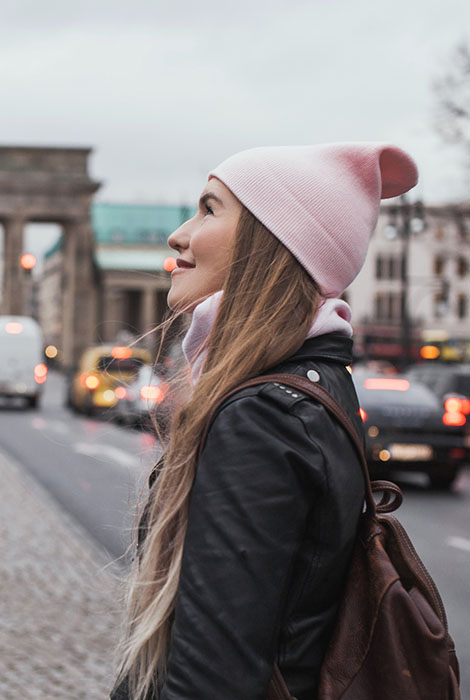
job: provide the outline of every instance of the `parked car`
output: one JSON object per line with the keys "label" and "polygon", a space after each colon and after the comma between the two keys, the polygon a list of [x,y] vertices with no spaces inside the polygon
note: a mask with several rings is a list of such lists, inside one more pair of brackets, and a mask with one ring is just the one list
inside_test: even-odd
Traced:
{"label": "parked car", "polygon": [[371,476],[384,478],[395,470],[424,472],[428,475],[432,486],[440,488],[449,488],[462,467],[470,462],[470,419],[452,406],[444,407],[441,401],[428,387],[404,375],[388,376],[374,374],[357,369],[353,374],[366,434],[366,454]]}
{"label": "parked car", "polygon": [[444,402],[454,397],[465,400],[470,400],[470,363],[456,363],[428,362],[411,366],[406,372],[406,376],[425,384],[429,388]]}
{"label": "parked car", "polygon": [[11,398],[24,398],[27,406],[34,408],[38,406],[42,390],[47,378],[48,369],[45,362],[43,338],[39,325],[32,317],[23,316],[2,315],[0,319],[0,396]]}
{"label": "parked car", "polygon": [[115,406],[118,400],[115,393],[117,387],[132,382],[137,375],[140,368],[144,365],[151,367],[153,360],[150,352],[144,348],[106,345],[92,346],[84,351],[79,361],[78,367],[71,373],[67,393],[67,404],[73,409],[90,415],[94,413],[102,412]]}
{"label": "parked car", "polygon": [[128,384],[120,384],[115,390],[117,402],[113,410],[113,416],[118,423],[143,427],[152,426],[152,414],[156,415],[157,420],[160,425],[166,424],[166,409],[161,412],[157,409],[164,403],[169,391],[169,386],[162,378],[155,374],[151,366],[143,365],[139,369],[133,381]]}

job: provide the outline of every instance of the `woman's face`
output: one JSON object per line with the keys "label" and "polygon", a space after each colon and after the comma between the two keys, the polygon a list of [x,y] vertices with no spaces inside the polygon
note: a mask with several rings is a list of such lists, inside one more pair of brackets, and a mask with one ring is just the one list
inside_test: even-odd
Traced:
{"label": "woman's face", "polygon": [[201,195],[197,212],[195,216],[180,226],[168,239],[169,245],[178,252],[177,266],[171,275],[171,286],[168,296],[168,303],[171,309],[192,313],[197,304],[222,288],[228,269],[237,226],[242,207],[241,203],[221,181],[212,177],[206,185]]}

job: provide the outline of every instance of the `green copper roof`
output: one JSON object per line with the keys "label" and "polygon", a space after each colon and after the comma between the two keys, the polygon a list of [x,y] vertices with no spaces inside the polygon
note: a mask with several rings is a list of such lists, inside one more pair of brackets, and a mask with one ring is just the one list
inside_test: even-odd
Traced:
{"label": "green copper roof", "polygon": [[[139,250],[139,261],[143,256],[142,248],[149,247],[149,254],[155,245],[159,246],[166,245],[169,235],[197,211],[194,207],[170,205],[144,204],[118,204],[94,203],[91,210],[92,224],[96,244],[101,248],[107,244],[126,247],[137,246]],[[62,248],[62,236],[60,236],[51,248],[45,253],[44,257],[49,258]],[[106,269],[111,257],[104,258],[102,252],[97,259],[99,265],[101,260]],[[140,265],[138,263],[134,269],[146,269]],[[120,266],[123,258],[119,252]],[[121,266],[115,269],[129,269]]]}
{"label": "green copper roof", "polygon": [[186,220],[195,214],[195,210],[186,206],[138,204],[116,204],[94,203],[92,207],[92,224],[97,244],[109,243],[124,244],[166,244],[169,235]]}

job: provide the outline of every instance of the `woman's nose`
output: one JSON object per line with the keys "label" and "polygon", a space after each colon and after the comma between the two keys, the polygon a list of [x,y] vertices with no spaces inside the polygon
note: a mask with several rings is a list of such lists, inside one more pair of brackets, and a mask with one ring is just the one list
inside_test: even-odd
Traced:
{"label": "woman's nose", "polygon": [[185,224],[182,225],[168,237],[168,245],[172,248],[180,253],[184,250],[188,248],[190,238],[189,234],[185,230]]}

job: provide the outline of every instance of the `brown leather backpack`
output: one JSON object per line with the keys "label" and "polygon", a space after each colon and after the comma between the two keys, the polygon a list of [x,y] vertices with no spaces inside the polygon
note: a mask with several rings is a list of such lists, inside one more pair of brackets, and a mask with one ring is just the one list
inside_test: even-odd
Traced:
{"label": "brown leather backpack", "polygon": [[[364,470],[366,507],[361,517],[358,536],[331,640],[322,664],[317,700],[459,700],[459,669],[453,641],[448,632],[444,606],[435,584],[416,552],[403,526],[390,513],[398,508],[403,499],[399,487],[388,481],[370,482],[363,446],[351,420],[334,398],[321,386],[295,374],[261,375],[233,389],[223,400],[243,388],[272,381],[290,387],[310,396],[320,403],[341,423],[357,449]],[[293,700],[276,665],[269,689],[267,700]],[[221,401],[211,414],[201,444],[202,448],[211,421]],[[381,501],[375,502],[373,492],[382,492]]]}

